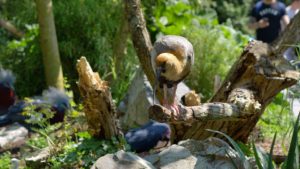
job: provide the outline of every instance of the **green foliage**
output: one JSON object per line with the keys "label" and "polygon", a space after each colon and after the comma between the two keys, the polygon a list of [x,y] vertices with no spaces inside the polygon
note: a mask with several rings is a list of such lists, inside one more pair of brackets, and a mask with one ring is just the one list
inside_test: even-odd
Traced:
{"label": "green foliage", "polygon": [[[242,50],[241,46],[245,45],[248,41],[248,37],[237,31],[232,28],[231,23],[220,25],[218,22],[217,16],[214,10],[210,8],[199,8],[202,6],[192,6],[193,4],[197,4],[197,2],[191,1],[190,3],[186,2],[171,0],[167,1],[159,1],[156,3],[156,7],[150,10],[153,15],[154,16],[147,19],[151,24],[147,26],[153,36],[159,36],[163,34],[173,34],[182,35],[186,37],[190,40],[194,47],[195,53],[195,64],[193,68],[192,74],[188,76],[187,82],[190,87],[203,95],[205,100],[212,96],[213,92],[214,75],[218,75],[223,79],[241,51]],[[208,3],[203,5],[209,6],[210,2],[206,2]],[[149,3],[145,5],[149,8]]]}
{"label": "green foliage", "polygon": [[[124,138],[113,138],[110,140],[102,140],[97,138],[93,138],[89,133],[85,131],[77,130],[73,125],[78,125],[83,126],[87,123],[81,119],[86,119],[77,111],[82,111],[82,105],[76,105],[75,101],[70,101],[73,108],[71,112],[66,114],[65,122],[52,125],[50,125],[47,119],[51,118],[51,113],[49,108],[46,104],[41,108],[37,110],[35,105],[29,106],[24,112],[25,115],[30,115],[31,118],[27,121],[32,127],[37,126],[37,128],[32,128],[35,132],[34,136],[26,141],[26,146],[33,150],[40,150],[44,148],[49,147],[51,151],[51,156],[47,158],[46,165],[52,168],[90,168],[93,163],[100,157],[108,153],[113,153],[121,149],[129,149],[128,145],[126,145]],[[44,118],[39,118],[42,114]]]}
{"label": "green foliage", "polygon": [[[296,121],[293,128],[293,135],[290,143],[289,152],[285,161],[281,166],[282,169],[298,169],[299,167],[299,145],[298,140],[299,124],[300,112]],[[256,163],[259,169],[273,169],[274,165],[272,159],[273,150],[275,143],[277,133],[276,133],[273,138],[273,139],[270,151],[268,154],[265,153],[255,146],[254,142],[252,142],[252,148],[253,154],[255,158]],[[246,156],[245,154],[242,150],[238,143],[234,141],[234,140],[224,133],[218,131],[207,129],[208,131],[220,134],[226,138],[230,142],[234,149],[238,152],[239,156],[239,157],[243,162],[243,164],[245,168],[249,168],[250,163],[246,160]]]}
{"label": "green foliage", "polygon": [[[132,45],[124,39],[124,43],[128,44],[128,48],[125,58],[126,62],[122,62],[121,67],[114,67],[114,60],[112,56],[114,48],[116,33],[120,27],[122,14],[122,6],[120,0],[107,1],[103,0],[77,0],[67,1],[53,0],[53,9],[60,54],[63,67],[64,76],[67,77],[74,91],[78,91],[76,81],[78,80],[76,68],[76,62],[79,57],[86,56],[94,71],[98,71],[104,80],[114,81],[112,85],[112,94],[116,101],[120,100],[125,92],[135,70],[137,62]],[[42,58],[38,38],[39,30],[37,26],[37,18],[34,1],[28,0],[10,0],[3,4],[3,9],[0,13],[15,25],[26,33],[25,37],[19,40],[13,40],[0,30],[0,33],[6,36],[6,41],[1,41],[0,54],[0,62],[6,68],[10,68],[17,76],[16,85],[15,87],[18,94],[21,98],[39,94],[46,88]],[[80,92],[74,92],[77,99]],[[117,69],[121,70],[118,74],[114,73]],[[114,74],[113,79],[109,77]],[[114,83],[116,81],[122,83]]]}
{"label": "green foliage", "polygon": [[289,150],[287,158],[283,165],[283,168],[289,169],[290,168],[298,169],[300,167],[299,160],[299,146],[298,139],[299,123],[300,113],[299,113],[296,121],[294,125],[292,139]]}
{"label": "green foliage", "polygon": [[283,93],[279,93],[274,99],[267,107],[264,112],[257,124],[260,128],[263,135],[263,137],[270,138],[272,138],[272,136],[274,132],[278,133],[280,139],[287,137],[286,136],[291,130],[293,124],[294,116],[291,110],[290,105],[290,104],[286,99]]}
{"label": "green foliage", "polygon": [[101,140],[94,138],[93,138],[86,132],[80,132],[76,134],[77,138],[75,139],[78,141],[71,141],[66,143],[60,153],[53,156],[48,160],[53,168],[90,168],[93,163],[100,157],[108,153],[113,153],[123,148],[122,142],[118,141],[115,137],[110,140]]}
{"label": "green foliage", "polygon": [[7,152],[6,152],[0,155],[0,165],[1,163],[0,168],[1,169],[10,169],[11,167],[11,153]]}
{"label": "green foliage", "polygon": [[241,45],[246,44],[248,38],[230,27],[223,25],[216,25],[218,26],[209,27],[193,26],[186,32],[186,36],[192,43],[194,47],[195,55],[195,63],[192,72],[188,77],[187,82],[191,88],[199,92],[204,96],[203,100],[207,100],[212,96],[213,92],[214,79],[216,75],[217,75],[224,79],[232,65],[237,59],[242,50]]}
{"label": "green foliage", "polygon": [[[40,93],[45,87],[45,80],[43,70],[43,66],[41,57],[41,53],[40,49],[38,45],[38,34],[39,30],[37,24],[31,25],[26,25],[26,32],[23,38],[19,40],[12,40],[7,42],[5,46],[0,47],[0,62],[4,67],[12,70],[16,76],[17,80],[16,81],[15,88],[18,95],[23,96],[27,96]],[[36,77],[34,80],[32,78]],[[33,77],[32,75],[36,75]]]}
{"label": "green foliage", "polygon": [[254,5],[254,0],[225,0],[227,1],[221,0],[217,0],[212,4],[212,8],[216,10],[218,16],[218,20],[222,23],[226,22],[229,20],[231,21],[234,27],[235,28],[244,32],[248,32],[247,23],[249,19],[249,15],[252,5]]}

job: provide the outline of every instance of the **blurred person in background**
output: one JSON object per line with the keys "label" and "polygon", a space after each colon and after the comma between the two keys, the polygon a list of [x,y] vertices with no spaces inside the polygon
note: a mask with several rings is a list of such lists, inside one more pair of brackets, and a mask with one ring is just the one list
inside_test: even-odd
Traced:
{"label": "blurred person in background", "polygon": [[250,16],[249,25],[248,23],[249,28],[255,30],[256,32],[256,39],[262,41],[266,43],[271,43],[278,37],[280,33],[286,26],[289,22],[289,18],[286,12],[286,8],[285,4],[276,0],[261,0],[255,4],[251,11]]}

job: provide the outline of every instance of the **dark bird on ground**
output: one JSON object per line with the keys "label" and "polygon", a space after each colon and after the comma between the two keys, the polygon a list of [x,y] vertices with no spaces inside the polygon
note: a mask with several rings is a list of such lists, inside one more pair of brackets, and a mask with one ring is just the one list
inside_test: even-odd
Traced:
{"label": "dark bird on ground", "polygon": [[[157,40],[154,44],[153,49],[151,53],[151,60],[152,66],[156,74],[156,80],[160,88],[163,88],[164,96],[162,102],[163,106],[174,111],[175,115],[179,116],[179,109],[175,99],[177,87],[178,83],[182,81],[190,72],[192,66],[194,62],[194,53],[192,44],[185,38],[180,36],[171,35],[167,35]],[[171,91],[168,90],[171,89]]]}
{"label": "dark bird on ground", "polygon": [[10,70],[6,70],[0,67],[0,115],[3,114],[4,114],[8,111],[9,107],[13,105],[14,104],[16,100],[16,96],[14,88],[15,77],[11,71]]}
{"label": "dark bird on ground", "polygon": [[133,129],[127,132],[125,136],[125,138],[127,142],[130,146],[132,150],[138,153],[145,152],[150,150],[156,147],[161,142],[166,142],[165,146],[169,143],[171,134],[171,130],[169,125],[164,123],[160,123],[152,120],[147,123],[139,128]]}
{"label": "dark bird on ground", "polygon": [[18,122],[26,126],[30,127],[30,125],[26,125],[26,124],[25,120],[28,119],[32,118],[38,120],[39,118],[43,118],[42,113],[40,117],[33,117],[35,116],[25,117],[22,113],[26,107],[30,106],[34,106],[35,108],[34,112],[35,111],[37,112],[44,108],[50,108],[51,112],[54,112],[53,117],[49,119],[50,124],[58,123],[59,122],[63,122],[66,113],[71,107],[69,102],[69,98],[64,92],[52,87],[51,86],[48,90],[44,91],[42,96],[33,98],[32,101],[20,101],[13,105],[8,109],[7,113],[1,116],[0,117],[0,126],[2,126],[13,123],[14,122]]}

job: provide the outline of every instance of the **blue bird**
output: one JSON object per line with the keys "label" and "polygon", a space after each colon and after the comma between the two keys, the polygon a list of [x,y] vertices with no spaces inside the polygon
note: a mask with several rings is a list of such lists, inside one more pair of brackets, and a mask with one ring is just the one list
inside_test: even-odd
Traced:
{"label": "blue bird", "polygon": [[38,112],[40,110],[44,107],[50,106],[51,112],[54,112],[53,117],[49,119],[50,124],[58,123],[59,122],[63,122],[66,112],[71,109],[71,106],[69,102],[69,97],[63,92],[55,88],[51,87],[48,90],[44,91],[42,96],[33,98],[33,101],[27,102],[29,101],[20,101],[13,105],[8,109],[7,113],[1,116],[0,117],[0,126],[2,126],[13,123],[14,122],[18,122],[26,126],[28,126],[25,122],[26,119],[31,118],[36,118],[34,117],[25,117],[22,113],[26,107],[33,105],[37,108],[34,110]]}
{"label": "blue bird", "polygon": [[9,107],[13,105],[14,104],[16,100],[16,96],[14,88],[15,77],[13,73],[9,70],[6,70],[1,67],[0,68],[0,115],[3,114],[4,114],[8,111]]}
{"label": "blue bird", "polygon": [[127,132],[125,136],[125,138],[127,142],[130,146],[132,150],[138,153],[148,151],[156,147],[160,140],[161,141],[165,141],[169,142],[171,134],[171,130],[169,125],[164,123],[161,123],[151,120],[149,122],[139,128],[133,129]]}

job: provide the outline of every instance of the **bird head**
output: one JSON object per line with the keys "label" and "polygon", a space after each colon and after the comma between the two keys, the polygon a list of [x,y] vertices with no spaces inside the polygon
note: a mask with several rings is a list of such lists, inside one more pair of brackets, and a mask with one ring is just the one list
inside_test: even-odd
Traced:
{"label": "bird head", "polygon": [[1,67],[0,68],[0,85],[7,88],[14,89],[14,85],[15,79],[16,79],[14,75],[10,70],[6,70]]}
{"label": "bird head", "polygon": [[43,92],[43,100],[44,100],[51,105],[51,108],[57,113],[55,113],[53,118],[51,119],[50,120],[51,123],[59,122],[63,121],[64,116],[66,112],[67,111],[71,109],[70,100],[70,98],[64,92],[53,87],[50,87],[49,89]]}
{"label": "bird head", "polygon": [[155,42],[151,55],[152,66],[155,72],[156,72],[156,76],[158,80],[174,82],[178,82],[177,83],[187,76],[194,62],[194,53],[192,44],[184,37],[172,35],[167,35],[169,36],[164,36]]}
{"label": "bird head", "polygon": [[64,92],[53,87],[50,87],[49,89],[43,92],[43,100],[47,101],[48,103],[52,105],[52,107],[58,110],[65,111],[71,108],[70,103],[69,104],[70,98]]}

